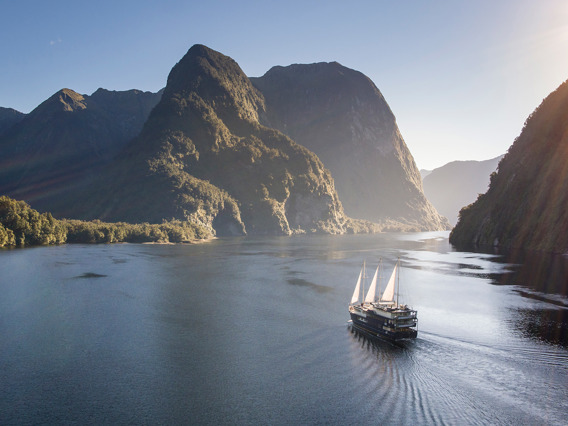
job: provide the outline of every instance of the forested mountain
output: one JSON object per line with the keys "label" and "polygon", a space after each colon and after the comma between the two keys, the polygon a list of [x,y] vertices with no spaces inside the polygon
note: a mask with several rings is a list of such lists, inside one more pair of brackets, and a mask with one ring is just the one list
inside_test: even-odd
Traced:
{"label": "forested mountain", "polygon": [[65,215],[71,211],[69,193],[82,190],[100,171],[101,167],[110,162],[126,143],[139,133],[151,110],[159,100],[161,93],[142,92],[135,90],[116,92],[99,89],[90,96],[81,95],[69,89],[62,89],[10,127],[0,137],[0,193],[25,200],[40,210],[53,212],[58,215]]}
{"label": "forested mountain", "polygon": [[455,161],[433,170],[423,178],[423,183],[424,193],[430,202],[434,205],[438,212],[448,218],[452,225],[457,224],[458,214],[462,207],[469,205],[474,201],[480,193],[485,193],[488,187],[491,173],[495,171],[499,162],[504,156],[500,156],[489,160],[481,161]]}
{"label": "forested mountain", "polygon": [[[88,97],[63,88],[26,116],[0,110],[0,121],[6,112],[6,130],[0,134],[0,193],[28,202],[40,211],[53,213],[55,217],[160,223],[164,220],[191,222],[219,235],[262,234],[284,235],[307,232],[342,233],[375,230],[423,230],[446,229],[449,225],[423,196],[419,173],[396,125],[394,116],[378,90],[366,76],[335,63],[276,67],[261,78],[249,79],[234,60],[204,46],[194,45],[171,71],[166,88],[158,94],[138,91],[114,92],[100,89]],[[369,220],[352,220],[345,215],[331,175],[325,165],[329,162],[352,216]]]}
{"label": "forested mountain", "polygon": [[566,252],[568,248],[568,155],[568,80],[550,94],[528,118],[520,135],[515,141],[499,165],[498,172],[492,175],[488,191],[460,212],[460,219],[450,236],[450,241],[455,245],[473,244],[523,248],[559,252]]}
{"label": "forested mountain", "polygon": [[334,177],[336,188],[345,210],[349,216],[381,223],[391,220],[398,222],[401,229],[427,230],[449,229],[449,224],[428,201],[422,191],[421,176],[397,126],[395,117],[381,93],[369,78],[357,71],[345,67],[336,62],[331,63],[297,64],[285,67],[275,66],[260,78],[251,78],[252,83],[262,92],[266,101],[266,112],[260,116],[261,122],[283,132],[318,155]]}
{"label": "forested mountain", "polygon": [[140,135],[128,144],[97,188],[81,205],[87,206],[87,215],[114,220],[157,222],[165,218],[175,218],[199,223],[221,235],[248,234],[284,234],[314,232],[344,233],[351,225],[344,215],[330,175],[317,156],[278,131],[259,124],[259,112],[264,111],[264,98],[253,86],[234,60],[204,46],[195,45],[171,71],[161,100],[151,113]]}

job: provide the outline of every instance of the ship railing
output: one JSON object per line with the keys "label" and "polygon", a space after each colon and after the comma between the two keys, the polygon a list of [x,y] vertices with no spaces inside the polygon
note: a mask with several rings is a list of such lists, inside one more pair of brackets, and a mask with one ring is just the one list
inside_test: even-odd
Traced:
{"label": "ship railing", "polygon": [[401,316],[403,315],[397,315],[396,318],[400,320],[411,319],[415,319],[416,317],[416,312],[412,312],[414,313],[410,313],[407,315]]}
{"label": "ship railing", "polygon": [[406,322],[398,323],[394,324],[394,327],[398,329],[401,328],[406,328],[413,327],[417,325],[417,321],[412,321],[410,322]]}

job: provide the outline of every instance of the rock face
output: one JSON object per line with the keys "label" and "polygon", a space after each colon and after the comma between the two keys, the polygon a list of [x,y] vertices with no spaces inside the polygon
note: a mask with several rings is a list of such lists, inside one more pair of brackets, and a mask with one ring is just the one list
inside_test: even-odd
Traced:
{"label": "rock face", "polygon": [[114,163],[104,184],[99,186],[98,192],[85,201],[90,213],[107,220],[144,221],[154,222],[172,218],[197,222],[221,235],[242,234],[271,234],[284,235],[306,232],[344,233],[349,225],[334,188],[333,180],[318,157],[280,132],[260,124],[259,117],[265,111],[265,101],[236,63],[230,58],[201,45],[192,47],[171,72],[161,100],[151,113],[140,135],[129,144]]}
{"label": "rock face", "polygon": [[352,217],[364,219],[383,224],[390,223],[397,229],[416,230],[432,230],[449,229],[449,224],[428,201],[422,191],[421,176],[396,124],[394,115],[380,92],[369,78],[360,73],[334,62],[273,68],[260,78],[250,78],[253,83],[262,93],[266,101],[266,112],[260,115],[261,122],[286,134],[300,144],[316,153],[333,175],[338,193],[347,214]]}
{"label": "rock face", "polygon": [[68,193],[81,189],[124,147],[125,143],[134,137],[141,129],[150,111],[157,103],[161,94],[137,91],[115,92],[100,89],[90,96],[81,95],[69,89],[63,89],[55,94],[0,135],[0,193],[30,202],[37,209],[50,211],[63,216],[69,209]]}
{"label": "rock face", "polygon": [[487,193],[480,196],[477,201],[461,210],[458,223],[450,235],[450,242],[456,245],[471,245],[471,244],[522,248],[558,252],[566,252],[568,248],[568,171],[566,160],[568,156],[568,80],[547,97],[525,122],[525,126],[499,165],[498,172],[491,176],[491,182]]}
{"label": "rock face", "polygon": [[499,162],[504,156],[498,157],[484,161],[455,161],[433,170],[423,178],[423,186],[424,192],[429,201],[434,205],[438,212],[448,218],[452,225],[457,224],[458,214],[461,208],[475,201],[478,195],[487,191],[491,173],[495,171]]}

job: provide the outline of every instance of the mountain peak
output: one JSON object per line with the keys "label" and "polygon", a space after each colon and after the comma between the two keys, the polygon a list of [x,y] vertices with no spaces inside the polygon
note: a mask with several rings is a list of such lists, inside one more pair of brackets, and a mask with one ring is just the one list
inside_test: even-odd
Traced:
{"label": "mountain peak", "polygon": [[[288,93],[294,102],[303,100],[307,105],[308,109],[315,110],[323,107],[333,114],[350,114],[353,106],[360,107],[364,104],[374,109],[378,109],[385,120],[395,122],[395,117],[382,94],[373,82],[361,72],[346,67],[337,62],[320,62],[309,64],[294,64],[287,66],[274,66],[261,77],[251,79],[253,85],[259,89],[269,104],[275,93],[286,93],[293,89],[294,94]],[[316,100],[325,99],[324,104],[315,109],[312,103]],[[286,104],[285,108],[296,108]],[[305,115],[306,111],[301,112],[297,114]]]}
{"label": "mountain peak", "polygon": [[73,112],[87,109],[87,102],[84,96],[68,88],[65,88],[58,91],[32,111],[29,115],[32,116],[47,114],[51,115],[55,112]]}
{"label": "mountain peak", "polygon": [[283,73],[287,75],[294,74],[316,74],[321,75],[322,72],[329,73],[340,73],[344,71],[357,73],[357,71],[349,69],[334,60],[333,62],[319,62],[308,64],[303,64],[297,63],[286,66],[274,66],[267,71],[263,77],[269,77],[272,75],[277,75]]}
{"label": "mountain peak", "polygon": [[336,61],[273,67],[264,76],[250,80],[263,95],[266,103],[266,110],[262,116],[262,124],[278,129],[300,144],[314,152],[323,162],[334,178],[337,191],[347,214],[356,218],[378,222],[394,218],[408,225],[408,229],[425,230],[443,229],[450,226],[446,219],[441,217],[424,196],[419,172],[396,124],[396,119],[385,99],[372,81],[360,72],[346,67]]}
{"label": "mountain peak", "polygon": [[87,107],[84,96],[70,89],[64,88],[55,94],[54,96],[57,96],[58,100],[62,105],[64,111],[73,111],[86,109]]}
{"label": "mountain peak", "polygon": [[177,99],[178,103],[183,99],[194,96],[202,100],[208,105],[214,105],[218,115],[224,120],[231,120],[235,119],[258,122],[258,111],[264,109],[264,100],[238,65],[233,59],[203,45],[194,45],[188,51],[184,57],[174,66],[169,75],[167,85],[164,92],[164,99]]}
{"label": "mountain peak", "polygon": [[330,174],[315,155],[276,130],[260,125],[258,112],[264,108],[264,98],[233,59],[202,45],[194,45],[172,69],[161,100],[153,110],[139,135],[126,147],[107,181],[117,190],[105,191],[106,200],[92,200],[94,210],[106,205],[104,213],[115,220],[160,221],[165,217],[194,221],[221,235],[244,234],[286,234],[309,232],[343,233],[352,225],[345,216]]}
{"label": "mountain peak", "polygon": [[218,52],[202,44],[195,44],[188,50],[187,54],[189,54],[194,56],[198,56],[221,55],[220,52]]}

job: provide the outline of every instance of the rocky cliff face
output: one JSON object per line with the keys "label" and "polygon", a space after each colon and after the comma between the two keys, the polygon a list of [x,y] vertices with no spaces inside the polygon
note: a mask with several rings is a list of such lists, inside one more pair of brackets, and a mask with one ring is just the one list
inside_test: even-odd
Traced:
{"label": "rocky cliff face", "polygon": [[263,77],[250,79],[262,93],[266,101],[266,109],[260,116],[262,123],[280,130],[302,145],[316,153],[333,175],[338,193],[347,214],[354,217],[385,224],[396,229],[413,230],[430,230],[449,229],[449,224],[428,201],[423,194],[420,174],[396,124],[395,118],[384,98],[372,81],[362,74],[334,62],[271,68]]}
{"label": "rocky cliff face", "polygon": [[533,249],[558,252],[568,252],[568,171],[566,160],[568,156],[568,80],[547,97],[526,121],[525,126],[499,165],[498,172],[492,175],[488,191],[479,197],[476,202],[461,210],[458,223],[450,235],[450,241],[458,246],[472,244]]}
{"label": "rocky cliff face", "polygon": [[458,214],[461,208],[472,203],[480,193],[486,192],[488,187],[491,173],[495,171],[499,162],[503,156],[500,156],[489,160],[481,161],[455,161],[433,170],[429,174],[423,178],[423,184],[424,192],[429,201],[434,205],[438,212],[447,217],[452,225],[457,224]]}
{"label": "rocky cliff face", "polygon": [[55,94],[0,135],[0,193],[28,201],[41,210],[49,210],[60,215],[68,211],[67,198],[69,191],[81,188],[97,174],[102,166],[109,162],[141,129],[150,111],[162,95],[139,91],[113,92],[100,89],[91,96],[81,95],[69,89],[63,89]]}
{"label": "rocky cliff face", "polygon": [[329,173],[315,155],[278,131],[261,125],[258,118],[265,110],[265,99],[253,86],[234,60],[204,46],[195,45],[171,71],[161,100],[152,112],[141,134],[128,145],[113,166],[103,190],[90,199],[97,200],[88,210],[105,219],[156,222],[168,217],[197,222],[221,234],[274,234],[283,235],[306,232],[344,233],[349,226]]}

